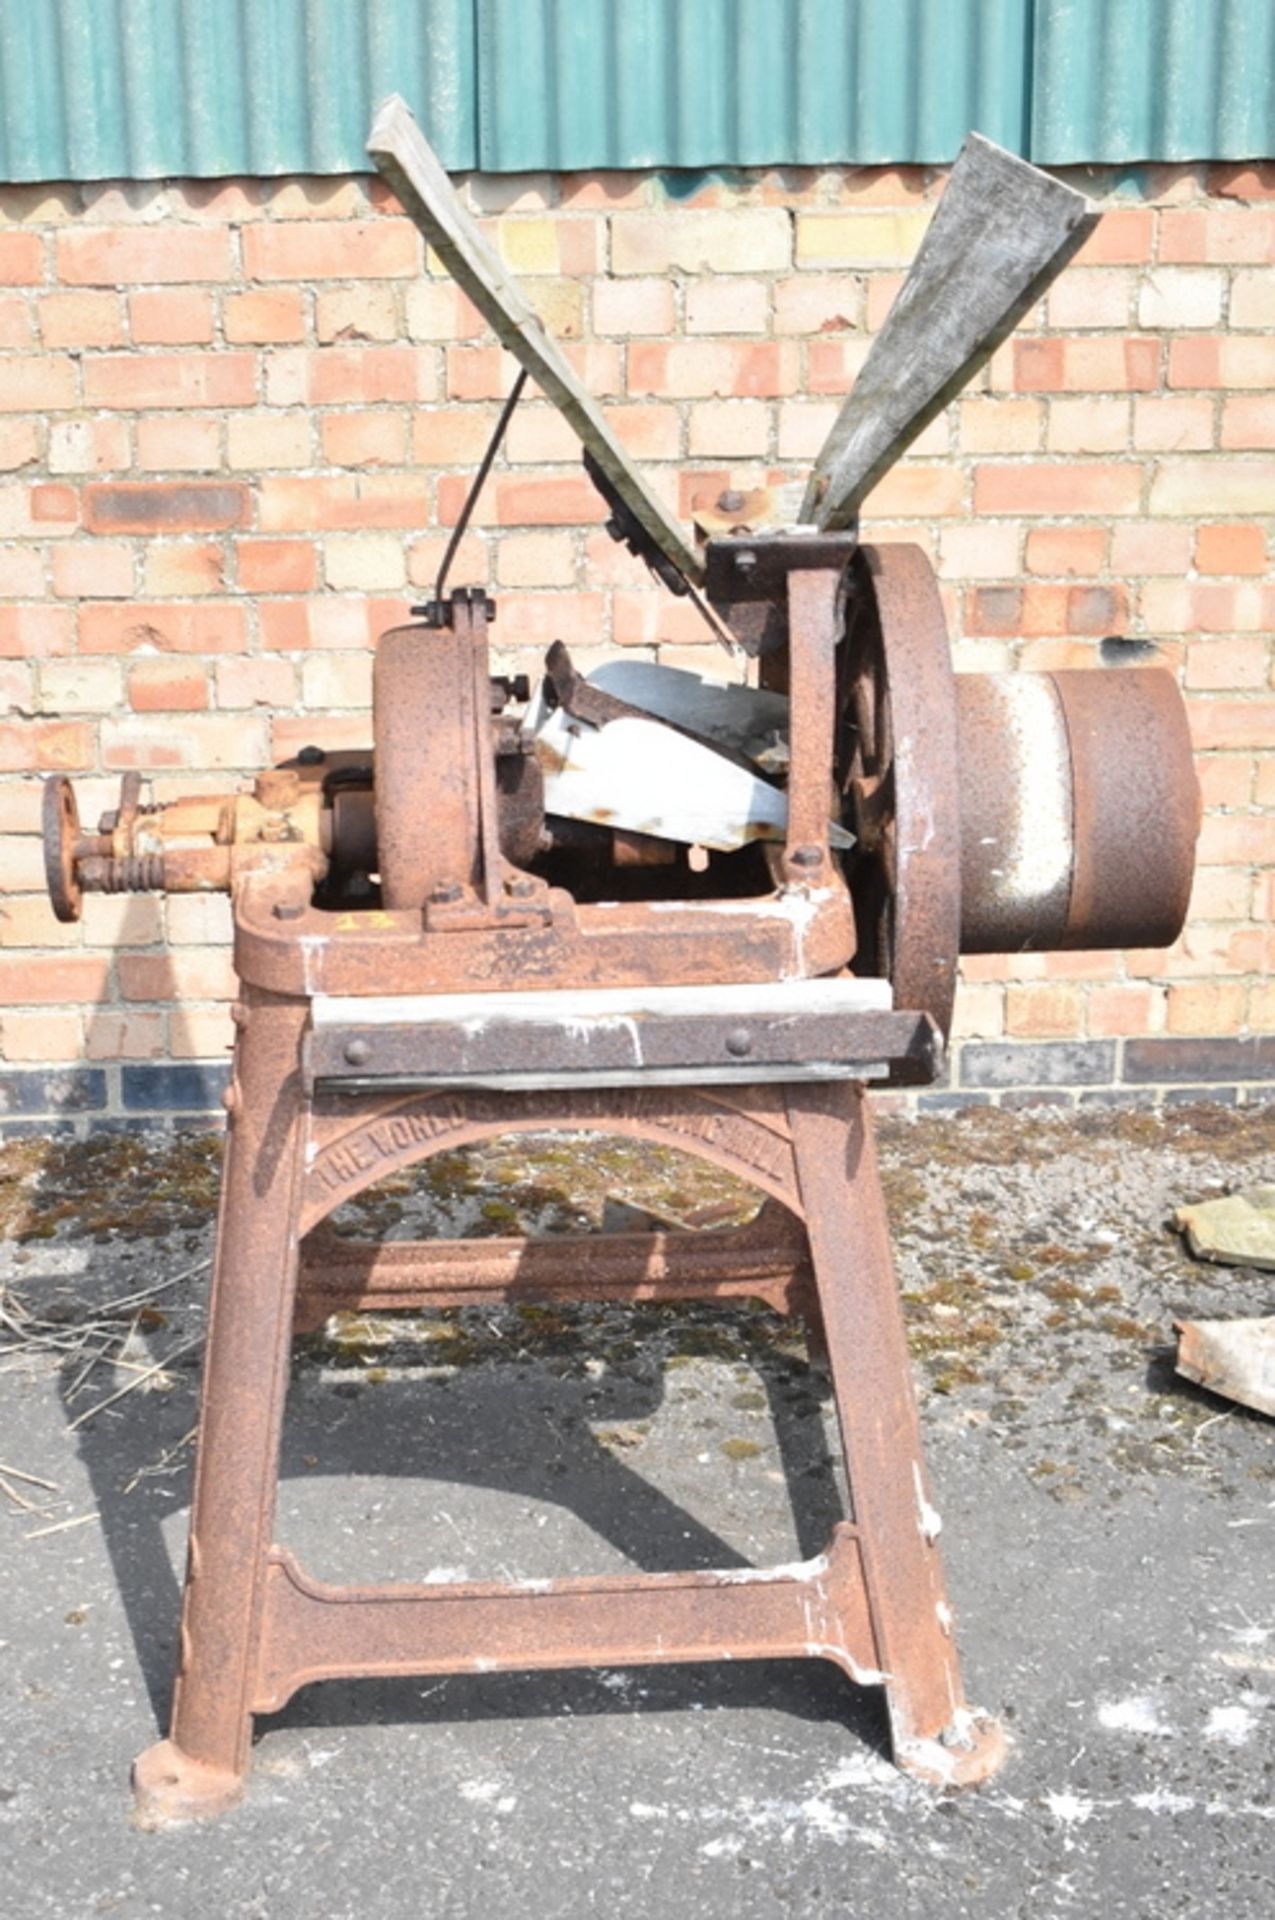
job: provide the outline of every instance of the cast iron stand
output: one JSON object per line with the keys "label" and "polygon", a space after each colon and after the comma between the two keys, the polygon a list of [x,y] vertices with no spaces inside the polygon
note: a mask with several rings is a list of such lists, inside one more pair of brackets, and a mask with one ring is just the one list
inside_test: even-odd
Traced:
{"label": "cast iron stand", "polygon": [[[241,1797],[249,1766],[253,1715],[278,1710],[298,1687],[316,1679],[753,1658],[825,1657],[857,1683],[884,1686],[897,1764],[924,1779],[955,1786],[982,1780],[1003,1757],[1000,1729],[965,1707],[925,1471],[873,1138],[862,1085],[854,1081],[501,1092],[462,1087],[332,1089],[312,1075],[312,999],[243,984],[209,1325],[177,1681],[170,1736],[140,1756],[133,1776],[141,1815],[150,1824],[222,1812]],[[806,1316],[826,1345],[854,1515],[835,1528],[825,1554],[784,1569],[429,1586],[333,1587],[315,1582],[273,1538],[278,1459],[292,1335],[339,1308],[419,1307],[479,1299],[718,1299],[754,1295]],[[569,1267],[551,1242],[394,1243],[328,1264],[318,1226],[333,1209],[386,1173],[496,1133],[549,1127],[618,1132],[677,1146],[749,1180],[768,1197],[756,1223],[734,1233],[601,1236],[573,1244]]]}

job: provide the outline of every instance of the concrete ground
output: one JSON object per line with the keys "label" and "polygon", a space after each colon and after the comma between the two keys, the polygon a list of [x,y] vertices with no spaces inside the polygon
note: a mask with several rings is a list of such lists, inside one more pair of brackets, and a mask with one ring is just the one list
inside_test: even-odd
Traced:
{"label": "concrete ground", "polygon": [[[1275,1424],[1196,1391],[1172,1375],[1173,1317],[1271,1312],[1272,1276],[1197,1265],[1166,1225],[1173,1205],[1275,1173],[1275,1110],[1206,1108],[1043,1117],[983,1111],[885,1128],[890,1200],[968,1690],[1010,1730],[1012,1753],[995,1781],[960,1797],[919,1788],[888,1764],[879,1699],[813,1663],[319,1685],[260,1725],[247,1803],[219,1823],[149,1835],[131,1825],[127,1767],[165,1722],[185,1535],[194,1386],[216,1165],[210,1139],[18,1143],[0,1152],[0,1346],[0,1915],[233,1916],[773,1915],[996,1916],[1221,1914],[1251,1920],[1275,1912]],[[331,1326],[299,1350],[288,1412],[279,1534],[320,1577],[414,1580],[766,1563],[819,1549],[838,1501],[824,1384],[794,1332],[760,1310],[496,1311]],[[404,1235],[426,1218],[453,1231],[563,1230],[595,1222],[609,1194],[694,1219],[731,1192],[714,1176],[643,1148],[590,1153],[553,1141],[453,1156],[430,1180],[380,1189],[343,1224]]]}

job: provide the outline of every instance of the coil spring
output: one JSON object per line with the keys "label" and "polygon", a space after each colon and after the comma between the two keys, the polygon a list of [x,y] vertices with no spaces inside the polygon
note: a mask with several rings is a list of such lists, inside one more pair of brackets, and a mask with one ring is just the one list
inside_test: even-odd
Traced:
{"label": "coil spring", "polygon": [[96,890],[113,893],[161,891],[164,887],[164,862],[162,854],[114,858],[104,861],[96,880]]}

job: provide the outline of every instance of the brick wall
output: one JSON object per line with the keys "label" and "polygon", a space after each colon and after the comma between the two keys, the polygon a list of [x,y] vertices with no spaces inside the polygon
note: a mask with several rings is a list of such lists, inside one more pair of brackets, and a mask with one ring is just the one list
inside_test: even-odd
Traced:
{"label": "brick wall", "polygon": [[[159,797],[222,786],[305,743],[367,744],[371,642],[429,582],[511,375],[511,364],[378,186],[318,180],[0,189],[0,763],[0,1031],[10,1125],[198,1109],[215,1097],[224,1068],[231,983],[224,900],[91,897],[81,927],[59,927],[43,900],[37,773],[74,774],[88,814],[112,802],[121,770],[144,768]],[[1188,691],[1207,809],[1191,923],[1172,952],[981,959],[967,963],[954,1087],[929,1098],[1117,1098],[1210,1085],[1257,1095],[1275,1079],[1265,1035],[1275,1022],[1275,716],[1269,552],[1275,525],[1275,168],[1196,168],[1080,180],[1111,207],[1097,234],[1023,329],[867,502],[865,532],[924,545],[941,578],[959,668],[1088,664],[1108,632],[1155,636]],[[880,169],[688,180],[627,175],[471,181],[471,202],[652,482],[683,514],[696,491],[801,475],[816,451],[916,248],[943,181],[920,170]],[[680,662],[719,659],[692,610],[661,595],[606,536],[571,435],[546,403],[520,407],[453,576],[500,589],[499,638],[534,654],[560,635],[587,661],[616,645]]]}

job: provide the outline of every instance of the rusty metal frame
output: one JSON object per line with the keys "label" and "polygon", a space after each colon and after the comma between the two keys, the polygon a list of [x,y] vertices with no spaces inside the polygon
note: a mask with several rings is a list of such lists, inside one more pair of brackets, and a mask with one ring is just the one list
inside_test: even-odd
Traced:
{"label": "rusty metal frame", "polygon": [[[897,1762],[920,1777],[956,1785],[983,1779],[1001,1759],[1000,1730],[966,1709],[947,1607],[869,1117],[857,1083],[502,1094],[469,1090],[308,1094],[300,1067],[311,1003],[246,987],[239,1007],[229,1135],[207,1345],[178,1676],[170,1735],[137,1761],[134,1788],[146,1823],[219,1813],[240,1798],[247,1776],[253,1715],[280,1707],[297,1687],[323,1677],[735,1658],[808,1657],[830,1660],[857,1682],[884,1686]],[[453,1587],[332,1588],[313,1581],[273,1540],[278,1460],[291,1336],[340,1303],[415,1305],[466,1298],[528,1298],[547,1285],[535,1243],[500,1243],[477,1250],[441,1243],[349,1250],[336,1262],[321,1224],[334,1208],[391,1170],[495,1133],[550,1126],[620,1132],[677,1145],[750,1180],[768,1199],[751,1227],[730,1235],[626,1236],[574,1263],[571,1287],[552,1283],[552,1298],[723,1299],[746,1289],[806,1317],[828,1356],[854,1510],[821,1556],[792,1568]]]}

